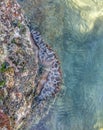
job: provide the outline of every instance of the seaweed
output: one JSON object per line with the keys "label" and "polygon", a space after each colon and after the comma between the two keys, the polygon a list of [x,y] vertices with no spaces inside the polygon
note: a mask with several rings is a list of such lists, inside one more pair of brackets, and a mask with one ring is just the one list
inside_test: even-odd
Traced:
{"label": "seaweed", "polygon": [[2,72],[2,73],[6,71],[9,65],[8,62],[3,62],[5,63],[2,63],[0,68],[0,72]]}
{"label": "seaweed", "polygon": [[0,81],[0,88],[2,88],[5,84],[5,80],[1,80],[3,81]]}

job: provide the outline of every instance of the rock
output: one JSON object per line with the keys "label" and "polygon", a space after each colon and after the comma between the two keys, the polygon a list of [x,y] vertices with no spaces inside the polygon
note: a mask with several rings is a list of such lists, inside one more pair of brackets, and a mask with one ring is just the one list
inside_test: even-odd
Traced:
{"label": "rock", "polygon": [[[16,0],[1,0],[0,3],[0,82],[2,87],[0,89],[0,96],[2,96],[2,102],[0,102],[0,108],[2,112],[2,123],[0,123],[0,128],[9,130],[18,130],[28,129],[33,125],[37,124],[40,120],[44,118],[46,114],[48,114],[52,103],[54,103],[56,96],[60,90],[61,79],[62,77],[60,68],[60,64],[55,52],[43,42],[44,46],[37,46],[37,43],[33,37],[32,32],[28,27],[27,22],[24,17],[24,15],[23,11],[20,6],[17,2]],[[39,73],[40,63],[43,67],[43,69],[42,73]],[[44,55],[42,55],[41,51],[45,46],[46,52],[43,50]],[[7,117],[8,122],[5,122],[4,118]],[[44,56],[44,59],[47,58],[44,62],[41,56]],[[47,90],[46,87],[50,87]],[[51,78],[52,76],[53,80]],[[45,91],[45,93],[42,92]]]}

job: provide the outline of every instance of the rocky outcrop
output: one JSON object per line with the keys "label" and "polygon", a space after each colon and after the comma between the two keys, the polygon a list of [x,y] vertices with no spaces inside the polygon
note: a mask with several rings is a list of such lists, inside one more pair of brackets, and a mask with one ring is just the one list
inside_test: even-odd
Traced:
{"label": "rocky outcrop", "polygon": [[[54,51],[44,43],[43,43],[46,50],[47,51],[42,53],[43,46],[38,46],[38,41],[36,41],[37,33],[35,37],[33,37],[35,31],[31,31],[28,27],[22,10],[18,3],[14,0],[1,0],[0,3],[0,129],[15,130],[21,129],[21,130],[25,129],[29,129],[29,126],[36,123],[45,116],[46,113],[48,113],[49,109],[50,102],[51,98],[54,102],[55,97],[60,90],[61,79],[61,75],[60,64],[58,59]],[[47,109],[48,110],[44,111],[46,107]],[[45,62],[43,59],[45,59],[46,58]],[[41,38],[40,36],[39,41]]]}

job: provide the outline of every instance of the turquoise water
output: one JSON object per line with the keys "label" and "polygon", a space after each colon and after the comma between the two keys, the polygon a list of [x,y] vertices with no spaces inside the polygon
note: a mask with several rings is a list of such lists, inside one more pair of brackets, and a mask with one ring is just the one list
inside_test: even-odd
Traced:
{"label": "turquoise water", "polygon": [[58,99],[51,109],[49,118],[47,117],[36,126],[31,129],[44,130],[103,130],[103,18],[102,16],[103,2],[94,0],[84,0],[84,2],[81,0],[54,0],[56,1],[48,0],[43,1],[41,0],[18,0],[22,6],[25,11],[25,15],[31,20],[33,26],[40,31],[45,41],[51,45],[57,53],[61,62],[62,69],[63,73],[63,89]]}

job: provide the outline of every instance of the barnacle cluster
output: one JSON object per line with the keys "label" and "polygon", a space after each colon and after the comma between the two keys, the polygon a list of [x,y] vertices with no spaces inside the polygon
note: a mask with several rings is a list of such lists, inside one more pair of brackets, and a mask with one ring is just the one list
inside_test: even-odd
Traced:
{"label": "barnacle cluster", "polygon": [[40,33],[36,31],[33,31],[32,29],[31,33],[35,44],[37,45],[38,49],[38,55],[40,64],[43,64],[41,65],[45,67],[44,72],[42,78],[38,84],[37,90],[36,91],[38,95],[39,93],[38,100],[41,100],[46,99],[46,98],[51,96],[59,91],[60,87],[61,79],[61,75],[60,64],[58,60],[54,51],[47,45],[45,43],[41,37]]}
{"label": "barnacle cluster", "polygon": [[[54,51],[43,42],[42,41],[40,36],[37,32],[29,30],[29,29],[25,21],[25,19],[23,15],[23,12],[20,7],[16,0],[0,0],[0,129],[2,130],[6,129],[7,130],[16,130],[20,129],[22,130],[27,128],[27,126],[29,130],[29,125],[32,125],[37,119],[40,120],[45,114],[44,110],[48,110],[44,108],[50,108],[46,106],[51,102],[48,103],[47,99],[51,98],[56,95],[56,93],[60,90],[61,76],[60,65],[58,60]],[[44,43],[40,46],[39,43]],[[37,41],[39,40],[40,42]]]}

